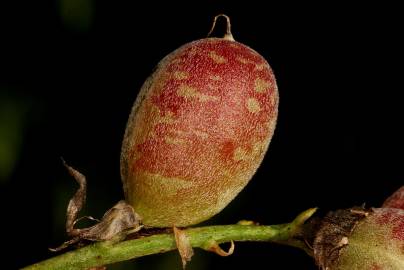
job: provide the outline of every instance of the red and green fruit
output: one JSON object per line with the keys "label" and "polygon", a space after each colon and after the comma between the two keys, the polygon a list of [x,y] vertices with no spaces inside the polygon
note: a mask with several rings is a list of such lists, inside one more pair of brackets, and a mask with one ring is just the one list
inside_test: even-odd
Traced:
{"label": "red and green fruit", "polygon": [[263,159],[275,129],[278,107],[278,90],[273,72],[264,58],[252,49],[240,43],[225,38],[206,38],[186,44],[168,55],[160,62],[154,72],[143,85],[133,107],[128,122],[122,147],[121,162],[121,171],[126,199],[142,217],[145,225],[157,227],[186,226],[201,222],[220,212],[246,185],[252,177]]}

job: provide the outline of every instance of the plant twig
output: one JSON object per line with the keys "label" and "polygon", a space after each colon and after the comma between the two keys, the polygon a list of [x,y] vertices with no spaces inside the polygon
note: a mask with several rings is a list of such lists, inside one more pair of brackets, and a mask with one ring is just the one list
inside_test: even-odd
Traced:
{"label": "plant twig", "polygon": [[[161,253],[177,249],[174,234],[168,233],[164,233],[121,242],[108,241],[98,242],[79,249],[68,252],[41,262],[22,268],[26,270],[65,269],[78,270],[115,263],[157,253]],[[316,209],[312,208],[303,212],[292,222],[287,224],[266,226],[262,225],[226,225],[191,228],[184,230],[188,237],[192,246],[200,248],[207,249],[207,243],[214,242],[218,244],[233,241],[263,241],[274,242],[293,246],[301,248],[308,252],[308,249],[302,240],[295,238],[297,232],[301,232],[304,222],[313,215]]]}

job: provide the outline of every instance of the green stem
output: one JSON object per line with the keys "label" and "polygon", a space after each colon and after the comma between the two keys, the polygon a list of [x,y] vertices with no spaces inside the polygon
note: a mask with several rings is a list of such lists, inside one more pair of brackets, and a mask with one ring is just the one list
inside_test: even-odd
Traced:
{"label": "green stem", "polygon": [[[148,255],[165,252],[176,249],[176,242],[173,234],[165,233],[117,243],[110,241],[98,242],[76,250],[68,252],[38,263],[22,268],[27,270],[62,269],[72,269],[70,270],[86,269],[132,259]],[[301,248],[307,251],[305,245],[299,240],[294,238],[297,232],[301,230],[303,224],[307,219],[313,215],[316,209],[309,209],[300,214],[294,221],[288,224],[267,226],[249,225],[230,225],[212,226],[196,228],[191,228],[184,230],[190,241],[192,247],[205,248],[208,241],[214,241],[218,244],[233,241],[261,241],[276,242]]]}

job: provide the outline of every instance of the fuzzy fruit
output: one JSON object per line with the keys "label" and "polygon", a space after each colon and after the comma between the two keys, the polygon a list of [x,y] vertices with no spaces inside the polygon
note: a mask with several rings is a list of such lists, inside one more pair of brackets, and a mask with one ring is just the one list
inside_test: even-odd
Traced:
{"label": "fuzzy fruit", "polygon": [[[403,187],[385,201],[382,208],[374,208],[369,211],[359,209],[339,210],[328,214],[323,220],[314,242],[314,256],[321,269],[334,270],[400,270],[404,269],[404,211],[402,207],[404,204]],[[399,208],[391,208],[396,206]]]}
{"label": "fuzzy fruit", "polygon": [[224,38],[206,38],[186,44],[171,53],[161,60],[153,74],[144,83],[133,106],[128,122],[122,147],[121,162],[121,171],[126,199],[142,217],[145,225],[157,227],[186,226],[198,223],[207,219],[219,212],[240,192],[252,177],[262,160],[269,144],[275,128],[278,104],[278,92],[273,72],[264,58],[252,49],[240,43]]}
{"label": "fuzzy fruit", "polygon": [[346,270],[350,269],[355,270],[363,269],[376,270],[400,270],[404,269],[404,210],[389,208],[376,208],[362,221],[358,223],[349,238],[347,245],[342,251],[337,264],[332,269]]}

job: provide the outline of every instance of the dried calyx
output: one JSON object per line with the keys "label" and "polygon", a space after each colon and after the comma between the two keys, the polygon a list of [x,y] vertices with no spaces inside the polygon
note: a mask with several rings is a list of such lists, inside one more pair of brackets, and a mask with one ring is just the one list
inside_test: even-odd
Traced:
{"label": "dried calyx", "polygon": [[[71,240],[67,241],[57,248],[49,249],[52,251],[59,251],[73,244],[78,243],[84,240],[96,241],[115,240],[122,240],[127,234],[135,232],[142,228],[140,215],[136,214],[132,206],[121,200],[105,213],[101,220],[98,220],[88,216],[77,218],[80,211],[85,204],[86,198],[86,189],[87,185],[85,176],[67,164],[63,160],[64,165],[70,174],[76,180],[79,185],[79,187],[72,199],[70,200],[67,208],[66,231]],[[87,218],[97,222],[96,224],[90,227],[80,229],[75,228],[75,224],[83,218]]]}

